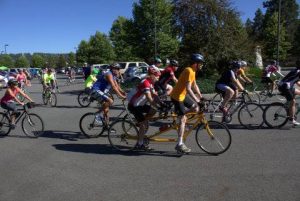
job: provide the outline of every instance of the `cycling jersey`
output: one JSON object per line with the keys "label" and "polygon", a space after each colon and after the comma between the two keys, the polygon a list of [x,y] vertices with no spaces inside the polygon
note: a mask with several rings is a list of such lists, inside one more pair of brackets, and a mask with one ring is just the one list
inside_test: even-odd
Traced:
{"label": "cycling jersey", "polygon": [[18,74],[16,78],[19,83],[24,82],[26,78],[26,74],[24,73],[20,73],[22,74]]}
{"label": "cycling jersey", "polygon": [[94,82],[97,80],[96,75],[91,75],[93,74],[89,75],[85,81],[85,85],[84,83],[85,88],[91,88],[92,87]]}
{"label": "cycling jersey", "polygon": [[165,85],[167,84],[171,81],[173,76],[174,76],[174,72],[173,67],[169,66],[165,68],[162,72],[158,82],[160,83],[158,84]]}
{"label": "cycling jersey", "polygon": [[[1,98],[1,103],[15,102],[14,101],[14,97],[9,94],[7,90],[6,92],[2,99]],[[15,89],[11,89],[13,94],[14,94],[15,97],[20,91],[20,89],[18,88],[13,88]]]}
{"label": "cycling jersey", "polygon": [[184,101],[185,97],[187,93],[187,91],[186,86],[187,82],[193,83],[195,81],[196,77],[196,72],[190,67],[186,67],[182,73],[181,73],[177,83],[176,84],[172,91],[170,95],[172,99],[176,100],[177,101]]}
{"label": "cycling jersey", "polygon": [[233,70],[229,70],[225,71],[217,81],[216,84],[221,84],[230,85],[234,84],[232,82],[232,79],[236,79],[236,75]]}
{"label": "cycling jersey", "polygon": [[137,86],[137,92],[134,94],[129,102],[129,104],[135,107],[140,106],[142,106],[146,104],[147,100],[146,95],[144,94],[149,93],[156,91],[154,89],[153,81],[149,77],[145,79]]}
{"label": "cycling jersey", "polygon": [[300,79],[300,69],[295,69],[291,71],[280,81],[279,85],[281,85],[285,84],[288,89],[293,88],[294,88],[295,83],[299,81]]}
{"label": "cycling jersey", "polygon": [[93,84],[92,89],[93,90],[97,91],[99,90],[103,92],[105,91],[109,91],[111,88],[112,87],[108,80],[106,80],[106,78],[108,75],[112,75],[114,81],[115,79],[116,81],[116,76],[114,76],[110,70],[106,72],[97,76],[97,81]]}
{"label": "cycling jersey", "polygon": [[237,72],[237,76],[241,75],[242,76],[246,76],[245,72],[241,67]]}
{"label": "cycling jersey", "polygon": [[55,79],[54,75],[52,72],[50,75],[47,73],[45,74],[44,75],[43,80],[45,84],[50,84],[52,80],[53,82]]}
{"label": "cycling jersey", "polygon": [[262,77],[271,77],[271,74],[277,72],[278,70],[278,68],[274,65],[268,65],[263,71]]}

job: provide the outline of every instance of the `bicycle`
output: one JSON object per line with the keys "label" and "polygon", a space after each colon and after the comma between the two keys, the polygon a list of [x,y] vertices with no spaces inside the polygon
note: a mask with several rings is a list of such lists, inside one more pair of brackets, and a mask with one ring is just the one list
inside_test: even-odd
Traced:
{"label": "bicycle", "polygon": [[[31,103],[26,103],[28,104],[23,105],[23,109],[18,109],[18,111],[23,111],[16,118],[16,124],[20,121],[23,116],[23,118],[21,124],[24,134],[29,137],[36,138],[42,135],[44,131],[44,124],[42,118],[38,115],[34,113],[29,113],[29,109],[33,108],[35,106]],[[3,112],[0,112],[0,136],[7,136],[10,132],[12,128],[11,123],[11,113],[7,110]]]}
{"label": "bicycle", "polygon": [[[25,97],[19,93],[18,92],[17,97],[22,103],[25,99]],[[25,88],[25,84],[24,83],[20,85],[20,89],[26,94],[27,93]]]}
{"label": "bicycle", "polygon": [[[98,111],[96,112],[89,112],[85,114],[80,118],[79,125],[81,132],[88,138],[95,138],[100,136],[105,132],[103,131],[108,130],[109,125],[106,122],[103,116],[102,108],[101,107],[104,102],[103,100],[99,102],[98,103],[98,104],[100,107]],[[122,115],[123,113],[122,111],[118,116]],[[112,96],[111,94],[108,95]],[[129,112],[126,113],[129,114]]]}
{"label": "bicycle", "polygon": [[[186,130],[183,137],[184,142],[190,134],[194,131],[196,132],[195,137],[196,142],[199,147],[205,152],[212,155],[216,155],[221,154],[227,151],[231,144],[231,134],[227,126],[222,123],[214,121],[207,121],[205,115],[203,111],[199,113],[190,113],[186,115],[188,116],[192,115],[194,117],[188,119],[186,124],[189,129]],[[129,120],[119,119],[111,124],[108,134],[108,138],[111,146],[120,151],[132,151],[137,143],[138,135],[138,129],[136,123]],[[158,120],[171,119],[172,123],[168,124],[164,130],[160,130],[152,134],[146,134],[144,140],[144,144],[148,144],[152,141],[157,142],[177,142],[177,133],[181,123],[176,123],[177,118],[177,114],[171,113],[170,115],[163,112],[158,116],[150,118],[146,120],[158,122]],[[169,131],[176,131],[176,137],[172,138],[160,137],[159,136],[164,134]],[[201,132],[204,128],[207,132]]]}
{"label": "bicycle", "polygon": [[[94,101],[96,100],[91,96],[91,91],[88,91],[84,90],[82,91],[78,94],[77,100],[80,106],[83,107],[87,107]],[[108,95],[112,100],[114,100],[114,98],[111,91],[110,92],[109,90]]]}
{"label": "bicycle", "polygon": [[[290,102],[288,101],[285,103],[279,102],[275,102],[270,104],[264,109],[263,118],[264,121],[266,125],[270,128],[280,128],[284,126],[287,122],[289,118],[289,108]],[[296,104],[296,110],[294,118],[295,120],[300,118],[300,107],[298,101]],[[300,100],[300,98],[297,98],[297,100]]]}
{"label": "bicycle", "polygon": [[46,105],[50,105],[51,107],[55,107],[57,104],[57,97],[55,93],[50,86],[47,86],[43,92],[42,95],[43,103]]}
{"label": "bicycle", "polygon": [[278,90],[278,86],[279,80],[275,80],[274,82],[275,84],[275,88],[274,90],[270,89],[269,83],[265,83],[262,90],[259,93],[261,101],[262,102],[266,102],[274,97],[277,101],[284,102],[286,101],[285,97],[281,95],[281,94]]}
{"label": "bicycle", "polygon": [[240,124],[244,127],[248,129],[256,129],[260,128],[263,124],[263,119],[258,117],[262,117],[263,113],[263,109],[261,105],[257,103],[251,101],[251,98],[248,93],[242,92],[241,97],[240,96],[239,101],[235,100],[230,101],[227,114],[218,114],[222,111],[219,111],[219,107],[220,107],[223,101],[223,97],[222,97],[220,102],[216,103],[215,102],[211,103],[208,104],[211,105],[209,106],[214,105],[213,110],[208,110],[207,113],[210,113],[210,119],[212,120],[217,117],[222,118],[222,122],[226,123],[230,123],[232,120],[233,115],[237,112],[238,112],[238,120]]}
{"label": "bicycle", "polygon": [[70,77],[70,75],[66,81],[65,85],[69,86],[70,85],[74,83],[75,83],[75,77]]}

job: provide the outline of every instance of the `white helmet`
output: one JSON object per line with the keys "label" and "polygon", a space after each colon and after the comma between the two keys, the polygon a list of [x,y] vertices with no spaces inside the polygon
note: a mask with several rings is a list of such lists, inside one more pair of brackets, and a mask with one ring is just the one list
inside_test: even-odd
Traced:
{"label": "white helmet", "polygon": [[247,62],[245,61],[240,61],[240,66],[247,66]]}

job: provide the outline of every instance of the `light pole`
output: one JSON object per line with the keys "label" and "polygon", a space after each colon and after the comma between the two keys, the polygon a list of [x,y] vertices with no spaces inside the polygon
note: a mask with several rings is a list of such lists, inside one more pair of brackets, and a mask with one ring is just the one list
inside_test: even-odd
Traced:
{"label": "light pole", "polygon": [[281,0],[279,0],[278,11],[278,20],[277,35],[277,66],[279,66],[279,54],[280,38],[280,29],[281,13]]}
{"label": "light pole", "polygon": [[10,46],[7,44],[4,45],[5,53],[6,55],[7,53],[7,48],[6,50],[7,46]]}
{"label": "light pole", "polygon": [[156,14],[156,0],[152,0],[153,6],[154,23],[154,49],[155,53],[154,57],[158,56],[157,55],[157,29]]}

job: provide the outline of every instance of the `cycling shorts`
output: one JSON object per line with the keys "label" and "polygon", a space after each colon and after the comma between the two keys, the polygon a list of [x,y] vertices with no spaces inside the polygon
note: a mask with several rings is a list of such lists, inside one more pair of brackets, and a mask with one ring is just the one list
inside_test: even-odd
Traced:
{"label": "cycling shorts", "polygon": [[145,116],[151,111],[151,106],[149,105],[138,106],[134,107],[133,105],[129,104],[128,105],[128,110],[134,115],[135,119],[139,122],[141,122],[145,120]]}
{"label": "cycling shorts", "polygon": [[11,112],[15,113],[17,112],[17,108],[15,103],[13,102],[2,102],[1,105],[2,108],[8,110],[9,111],[13,111]]}
{"label": "cycling shorts", "polygon": [[183,102],[172,99],[173,105],[174,103],[175,113],[178,114],[180,116],[185,115],[186,111],[186,108],[190,109],[195,104],[193,100],[187,96],[186,96]]}
{"label": "cycling shorts", "polygon": [[262,83],[273,83],[273,80],[269,77],[262,77],[261,82]]}
{"label": "cycling shorts", "polygon": [[286,83],[282,84],[282,85],[278,87],[279,92],[285,97],[287,101],[290,101],[294,99],[295,95],[295,89],[294,87],[290,88],[289,89]]}
{"label": "cycling shorts", "polygon": [[91,93],[91,97],[99,102],[106,101],[110,98],[110,94],[108,93],[106,93],[100,90],[93,90]]}

